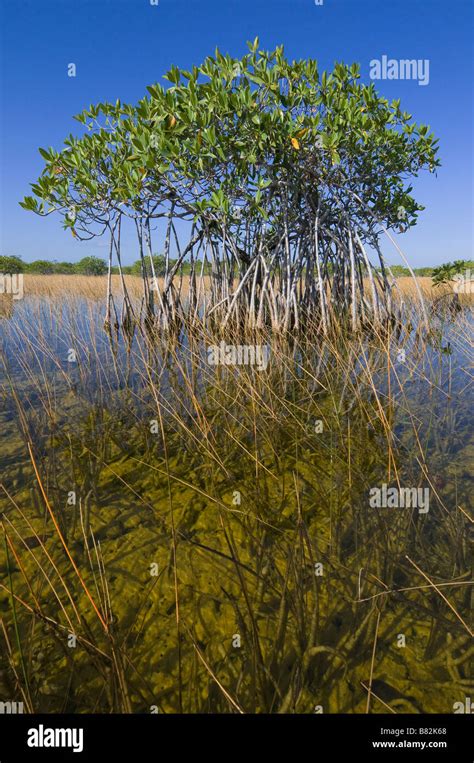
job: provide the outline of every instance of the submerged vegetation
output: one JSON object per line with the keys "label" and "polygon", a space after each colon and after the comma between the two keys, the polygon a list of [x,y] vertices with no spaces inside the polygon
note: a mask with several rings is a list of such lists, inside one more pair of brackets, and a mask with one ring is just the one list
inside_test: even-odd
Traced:
{"label": "submerged vegetation", "polygon": [[[472,516],[469,465],[472,461],[472,411],[469,401],[470,318],[467,305],[456,317],[432,318],[429,338],[411,330],[347,336],[344,330],[322,339],[315,328],[297,340],[280,338],[268,331],[247,339],[269,347],[270,361],[264,373],[251,366],[210,366],[206,354],[215,337],[201,330],[166,339],[139,332],[130,340],[110,337],[102,330],[105,308],[99,301],[61,295],[56,298],[23,300],[8,321],[3,321],[2,431],[3,441],[1,504],[4,547],[1,553],[2,696],[23,701],[32,712],[449,712],[472,693]],[[370,506],[370,490],[381,485],[430,489],[429,510]],[[407,299],[413,327],[419,317],[412,299]],[[225,341],[238,345],[243,340],[228,329]]]}

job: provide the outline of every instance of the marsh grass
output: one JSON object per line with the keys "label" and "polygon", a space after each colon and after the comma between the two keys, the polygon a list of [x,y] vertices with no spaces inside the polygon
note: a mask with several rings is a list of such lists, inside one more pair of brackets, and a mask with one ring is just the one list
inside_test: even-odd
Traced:
{"label": "marsh grass", "polygon": [[[406,292],[409,319],[403,326],[352,333],[340,326],[321,341],[314,326],[297,340],[263,330],[242,335],[232,324],[216,335],[209,326],[160,336],[139,328],[126,338],[103,332],[102,280],[74,277],[75,295],[54,278],[28,277],[29,300],[2,323],[2,534],[0,599],[2,652],[0,699],[22,699],[29,712],[316,712],[449,712],[472,691],[472,518],[469,464],[472,457],[469,411],[470,312],[433,312],[429,333],[419,331],[416,309]],[[271,359],[265,372],[246,366],[209,366],[205,349],[222,338],[229,344],[268,344]],[[423,516],[415,509],[371,509],[369,489],[384,484],[430,488],[430,511]],[[73,347],[77,362],[65,359]]]}
{"label": "marsh grass", "polygon": [[[24,276],[24,289],[26,295],[56,298],[61,294],[69,298],[73,295],[94,299],[104,298],[107,290],[107,276],[90,276],[59,274],[45,275],[26,274]],[[428,298],[433,298],[439,295],[453,293],[449,284],[444,284],[435,288],[430,277],[417,277],[417,282],[424,296]],[[129,294],[136,299],[140,298],[142,293],[142,281],[138,276],[124,275],[123,277]],[[414,298],[416,297],[416,288],[412,278],[404,276],[396,279],[401,293]],[[116,293],[120,292],[121,279],[119,275],[111,275],[112,291]],[[189,293],[189,277],[183,276],[182,291],[184,297]],[[204,289],[209,290],[211,280],[210,276],[203,276]],[[164,279],[157,276],[157,282],[162,290],[164,285]]]}

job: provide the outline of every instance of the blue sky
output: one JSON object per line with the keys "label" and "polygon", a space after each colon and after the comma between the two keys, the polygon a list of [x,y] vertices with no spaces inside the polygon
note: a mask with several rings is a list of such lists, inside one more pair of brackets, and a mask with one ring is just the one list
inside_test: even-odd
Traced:
{"label": "blue sky", "polygon": [[[270,48],[283,43],[289,58],[315,57],[323,68],[331,68],[335,60],[361,63],[363,80],[369,81],[370,60],[384,56],[396,59],[429,59],[429,84],[421,87],[415,80],[376,81],[377,90],[390,98],[401,97],[403,108],[413,114],[416,120],[430,125],[440,141],[441,168],[436,176],[427,174],[415,182],[415,197],[427,207],[416,228],[398,240],[413,266],[419,266],[472,257],[473,225],[472,146],[473,136],[472,85],[473,77],[472,0],[324,0],[319,7],[314,0],[159,0],[157,7],[146,0],[1,0],[1,185],[0,189],[1,219],[0,254],[19,254],[26,262],[39,258],[75,261],[87,255],[105,256],[104,241],[77,243],[53,215],[45,220],[21,209],[18,204],[43,168],[38,146],[61,147],[64,137],[80,128],[71,117],[93,102],[118,99],[134,102],[144,95],[146,85],[159,80],[173,63],[186,69],[214,52],[215,46],[237,57],[247,52],[246,41],[259,36],[261,47]],[[125,260],[132,263],[138,256],[131,237],[126,243]],[[76,63],[77,77],[67,77],[67,64]],[[395,251],[386,249],[388,261],[399,262]]]}

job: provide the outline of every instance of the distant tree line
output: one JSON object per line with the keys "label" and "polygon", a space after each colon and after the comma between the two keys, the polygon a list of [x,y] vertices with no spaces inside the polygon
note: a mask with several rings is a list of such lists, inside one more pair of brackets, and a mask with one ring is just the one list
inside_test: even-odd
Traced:
{"label": "distant tree line", "polygon": [[[105,260],[94,256],[86,256],[76,263],[52,261],[40,259],[27,264],[18,256],[0,256],[0,273],[28,273],[45,275],[62,274],[95,275],[104,275],[107,271],[107,264]],[[155,274],[160,277],[166,273],[166,259],[164,255],[153,255]],[[142,276],[142,261],[138,260],[131,265],[122,265],[123,274]],[[146,264],[148,278],[151,276],[149,260]],[[119,273],[119,267],[112,267],[112,273]],[[176,261],[170,258],[168,264],[171,268]]]}
{"label": "distant tree line", "polygon": [[[31,273],[44,275],[63,274],[94,275],[104,275],[107,271],[107,264],[105,260],[94,256],[86,256],[76,263],[51,261],[40,259],[27,264],[18,256],[0,256],[0,273]],[[474,270],[474,261],[460,260],[453,263],[448,263],[435,267],[426,267],[414,268],[413,272],[418,276],[432,277],[438,282],[441,276],[451,275],[451,279],[457,273],[469,268]],[[153,256],[154,269],[156,276],[163,277],[166,271],[166,257],[160,254]],[[122,265],[123,274],[142,276],[142,260],[137,260],[131,265]],[[410,269],[400,265],[391,265],[391,271],[395,277],[410,276]],[[146,260],[147,278],[152,276],[150,262]],[[190,263],[184,263],[183,273],[185,274],[190,271]],[[169,258],[169,269],[175,264],[176,260]],[[112,267],[112,273],[118,274],[120,268]],[[205,271],[210,270],[210,265],[206,264]]]}

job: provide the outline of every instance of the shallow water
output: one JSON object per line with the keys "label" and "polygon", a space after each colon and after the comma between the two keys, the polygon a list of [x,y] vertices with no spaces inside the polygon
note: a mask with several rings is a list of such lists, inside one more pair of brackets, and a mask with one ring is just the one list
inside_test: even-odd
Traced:
{"label": "shallow water", "polygon": [[[336,355],[315,345],[273,350],[266,374],[235,368],[209,369],[204,344],[183,337],[179,346],[158,345],[153,353],[137,332],[131,343],[119,337],[112,343],[103,330],[103,307],[83,299],[60,305],[24,300],[0,322],[2,369],[0,379],[2,438],[1,474],[7,493],[0,501],[11,550],[0,558],[1,577],[9,581],[0,595],[1,611],[13,640],[12,590],[23,648],[14,650],[13,662],[18,668],[23,656],[29,697],[35,711],[90,711],[233,712],[212,673],[246,712],[365,712],[371,682],[370,712],[449,712],[473,690],[469,629],[472,625],[472,418],[469,315],[436,327],[442,333],[429,343],[419,343],[413,331],[392,344],[390,356],[368,341],[352,354],[341,347]],[[429,509],[369,507],[369,490],[382,485],[429,488]],[[38,487],[27,445],[28,439],[48,499],[69,550],[114,638],[104,633],[86,592],[66,555]],[[19,691],[4,653],[3,675],[12,695]],[[66,646],[69,633],[77,634],[76,647]]]}

